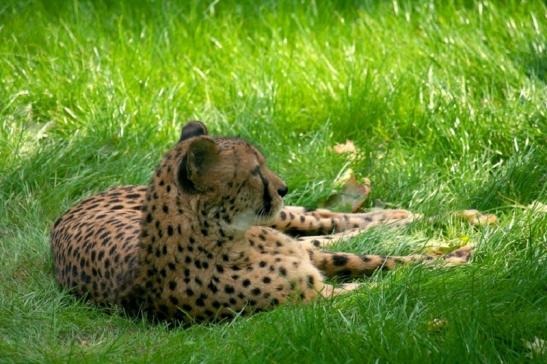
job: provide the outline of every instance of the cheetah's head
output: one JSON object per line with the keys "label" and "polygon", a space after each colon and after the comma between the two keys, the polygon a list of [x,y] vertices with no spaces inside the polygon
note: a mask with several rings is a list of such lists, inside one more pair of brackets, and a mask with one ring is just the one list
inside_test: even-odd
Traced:
{"label": "cheetah's head", "polygon": [[190,122],[183,127],[180,140],[174,150],[171,160],[175,162],[175,176],[179,191],[186,200],[194,201],[195,206],[207,206],[209,213],[213,213],[238,229],[245,229],[254,224],[261,223],[268,223],[282,207],[282,198],[288,191],[287,187],[282,180],[267,167],[264,157],[256,148],[240,138],[210,137],[205,126],[202,122]]}

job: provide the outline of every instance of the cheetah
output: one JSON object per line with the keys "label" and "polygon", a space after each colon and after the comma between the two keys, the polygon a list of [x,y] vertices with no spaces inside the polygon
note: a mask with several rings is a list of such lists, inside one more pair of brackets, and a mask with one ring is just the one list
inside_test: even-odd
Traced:
{"label": "cheetah", "polygon": [[[64,288],[99,305],[119,305],[127,311],[170,322],[195,322],[212,321],[246,313],[270,309],[285,302],[294,300],[308,302],[317,297],[331,297],[358,289],[359,284],[347,283],[337,287],[325,282],[325,277],[359,277],[372,274],[376,269],[393,269],[397,264],[433,259],[427,255],[396,256],[360,255],[320,250],[335,241],[354,236],[375,225],[384,224],[405,225],[416,217],[406,210],[384,210],[353,214],[336,213],[325,210],[308,211],[299,207],[283,206],[282,198],[289,192],[284,182],[267,167],[264,157],[254,146],[239,138],[210,136],[203,122],[191,121],[184,126],[179,141],[165,156],[147,186],[130,186],[115,188],[86,199],[70,209],[55,222],[50,236],[56,281]],[[444,258],[463,263],[469,259],[471,249],[462,249]],[[287,233],[295,233],[300,237],[294,238]]]}

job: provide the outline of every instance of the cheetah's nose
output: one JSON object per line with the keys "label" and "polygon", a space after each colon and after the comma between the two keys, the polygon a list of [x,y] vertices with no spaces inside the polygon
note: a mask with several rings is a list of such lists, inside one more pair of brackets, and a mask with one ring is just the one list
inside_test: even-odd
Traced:
{"label": "cheetah's nose", "polygon": [[280,196],[283,197],[288,193],[288,187],[284,185],[282,187],[278,188],[278,190],[277,191]]}

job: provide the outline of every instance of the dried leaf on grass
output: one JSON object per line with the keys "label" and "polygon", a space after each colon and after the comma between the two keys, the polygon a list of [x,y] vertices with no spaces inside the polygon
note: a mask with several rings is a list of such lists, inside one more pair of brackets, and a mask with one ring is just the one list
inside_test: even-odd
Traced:
{"label": "dried leaf on grass", "polygon": [[427,326],[429,331],[433,331],[437,332],[440,331],[446,327],[448,323],[448,321],[444,319],[440,319],[436,318],[435,319],[428,321]]}
{"label": "dried leaf on grass", "polygon": [[472,209],[468,210],[464,210],[456,213],[455,216],[463,219],[470,223],[471,225],[482,226],[488,225],[492,225],[497,223],[497,219],[496,215],[492,214],[483,214],[477,210]]}
{"label": "dried leaf on grass", "polygon": [[354,159],[357,155],[358,151],[354,144],[351,140],[346,140],[346,142],[337,144],[333,147],[334,152],[338,154],[349,154],[350,159]]}
{"label": "dried leaf on grass", "polygon": [[462,236],[461,238],[453,240],[448,241],[436,240],[431,240],[425,245],[424,252],[425,254],[437,256],[442,256],[450,253],[470,243],[470,238],[467,236]]}
{"label": "dried leaf on grass", "polygon": [[357,212],[363,205],[371,190],[371,184],[369,178],[364,178],[358,182],[357,178],[354,175],[352,170],[348,169],[345,174],[339,178],[334,182],[341,187],[340,191],[330,196],[322,206],[322,207],[333,211],[348,212]]}
{"label": "dried leaf on grass", "polygon": [[540,338],[536,337],[535,336],[533,341],[522,340],[524,341],[524,346],[530,351],[525,355],[530,358],[541,357],[547,354],[547,342],[544,340]]}
{"label": "dried leaf on grass", "polygon": [[547,213],[547,205],[542,203],[538,201],[534,201],[528,205],[527,208],[534,211],[545,213]]}

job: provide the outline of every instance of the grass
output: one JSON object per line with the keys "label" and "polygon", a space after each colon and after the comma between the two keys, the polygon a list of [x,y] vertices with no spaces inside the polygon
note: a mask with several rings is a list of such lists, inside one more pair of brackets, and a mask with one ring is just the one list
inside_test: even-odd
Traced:
{"label": "grass", "polygon": [[[547,98],[546,7],[542,1],[314,1],[304,4],[294,1],[132,2],[28,0],[0,3],[0,358],[0,362],[305,362],[545,362],[545,351],[530,349],[528,343],[547,339],[547,218],[544,211],[527,207],[535,201],[547,203],[546,102]],[[214,134],[239,135],[261,147],[271,166],[287,181],[291,191],[286,202],[314,207],[334,190],[333,179],[349,167],[373,181],[369,208],[375,199],[423,213],[429,218],[404,230],[377,229],[338,246],[339,250],[388,254],[411,253],[431,240],[454,241],[469,239],[479,244],[473,263],[453,269],[404,268],[366,280],[366,288],[347,297],[306,305],[290,305],[225,324],[172,328],[131,319],[116,310],[109,312],[73,298],[54,284],[48,234],[54,219],[79,199],[118,184],[145,184],[163,152],[176,140],[181,127],[190,117],[204,120]],[[468,207],[497,214],[499,222],[496,226],[474,228],[452,217],[451,213]],[[363,155],[352,163],[330,151],[333,144],[352,139]]]}

